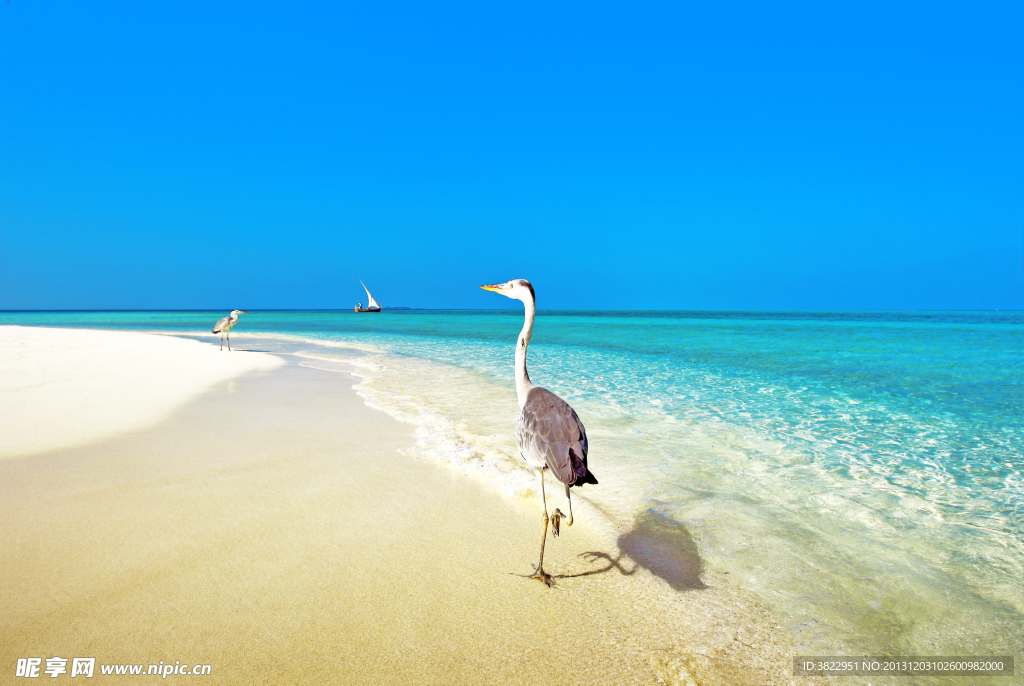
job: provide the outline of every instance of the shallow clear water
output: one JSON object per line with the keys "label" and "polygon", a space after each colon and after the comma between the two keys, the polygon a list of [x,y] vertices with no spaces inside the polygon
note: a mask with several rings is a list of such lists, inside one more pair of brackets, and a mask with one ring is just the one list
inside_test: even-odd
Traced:
{"label": "shallow clear water", "polygon": [[[541,312],[528,356],[531,379],[568,399],[588,427],[591,466],[602,483],[579,494],[619,528],[653,515],[695,542],[702,561],[771,606],[805,649],[915,654],[1006,654],[1024,639],[1024,313],[933,313]],[[354,364],[364,379],[359,389],[371,403],[418,426],[416,453],[477,473],[513,498],[531,492],[534,482],[517,456],[512,435],[517,411],[513,379],[513,346],[523,319],[520,311],[412,311],[362,315],[340,312],[255,312],[243,316],[233,336],[240,346],[296,352],[310,365]],[[195,332],[208,329],[224,313],[146,312],[138,313],[0,313],[0,323]]]}

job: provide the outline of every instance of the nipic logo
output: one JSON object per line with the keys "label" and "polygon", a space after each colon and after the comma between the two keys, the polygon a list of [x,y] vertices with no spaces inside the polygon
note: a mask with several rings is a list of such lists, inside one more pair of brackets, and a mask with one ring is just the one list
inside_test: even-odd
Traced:
{"label": "nipic logo", "polygon": [[[18,658],[15,677],[38,678],[41,670],[42,658]],[[84,676],[88,678],[93,677],[95,666],[96,658],[72,658],[70,677]],[[67,673],[68,658],[55,657],[47,658],[45,673],[53,679],[59,675]]]}
{"label": "nipic logo", "polygon": [[[44,673],[52,678],[66,674],[70,677],[83,676],[90,679],[94,676],[96,665],[96,657],[71,659],[70,675],[68,672],[68,659],[57,656],[45,659],[45,670],[43,666],[43,658],[18,658],[15,677],[38,678]],[[111,664],[101,664],[99,669],[101,676],[136,676],[143,675],[158,676],[165,679],[169,676],[187,676],[210,675],[213,667],[208,664],[194,664],[177,661],[172,664],[161,661],[157,664]]]}

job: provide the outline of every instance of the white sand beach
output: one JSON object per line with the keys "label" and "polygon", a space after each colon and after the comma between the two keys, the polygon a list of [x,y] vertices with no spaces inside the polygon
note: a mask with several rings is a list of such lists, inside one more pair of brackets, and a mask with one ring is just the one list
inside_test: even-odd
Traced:
{"label": "white sand beach", "polygon": [[0,460],[0,663],[10,676],[20,657],[95,657],[100,664],[209,664],[203,683],[245,684],[779,684],[798,683],[791,675],[793,646],[763,609],[684,556],[676,569],[657,577],[636,561],[644,556],[643,531],[608,532],[582,518],[549,543],[545,567],[561,577],[553,590],[523,577],[536,558],[541,522],[536,499],[505,500],[452,470],[401,453],[412,441],[411,428],[364,404],[352,388],[354,376],[299,366],[294,358],[245,351],[219,352],[215,344],[133,333],[0,327],[0,411],[4,460]]}
{"label": "white sand beach", "polygon": [[177,338],[142,333],[12,326],[0,327],[0,458],[21,456],[79,445],[150,426],[215,384],[251,371],[272,369],[283,364],[278,357],[257,353],[226,355],[213,346]]}

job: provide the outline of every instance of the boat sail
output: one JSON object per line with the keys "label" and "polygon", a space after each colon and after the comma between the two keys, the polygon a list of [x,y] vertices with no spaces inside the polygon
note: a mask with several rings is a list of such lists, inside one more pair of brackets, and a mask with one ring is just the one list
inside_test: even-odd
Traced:
{"label": "boat sail", "polygon": [[375,300],[364,283],[360,280],[360,282],[367,294],[368,300],[368,304],[366,308],[362,309],[357,305],[355,308],[355,312],[379,312],[383,309]]}

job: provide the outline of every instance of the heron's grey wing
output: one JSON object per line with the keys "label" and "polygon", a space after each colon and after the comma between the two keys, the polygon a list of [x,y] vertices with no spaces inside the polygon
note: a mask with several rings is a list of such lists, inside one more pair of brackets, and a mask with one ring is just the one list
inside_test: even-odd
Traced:
{"label": "heron's grey wing", "polygon": [[215,333],[220,333],[228,323],[230,321],[230,317],[228,315],[227,317],[221,318],[215,325],[212,332]]}
{"label": "heron's grey wing", "polygon": [[546,389],[535,387],[529,391],[517,425],[517,444],[523,458],[534,467],[548,467],[556,478],[562,483],[571,485],[576,482],[581,465],[585,475],[585,463],[588,445],[584,427],[573,409],[563,400]]}

